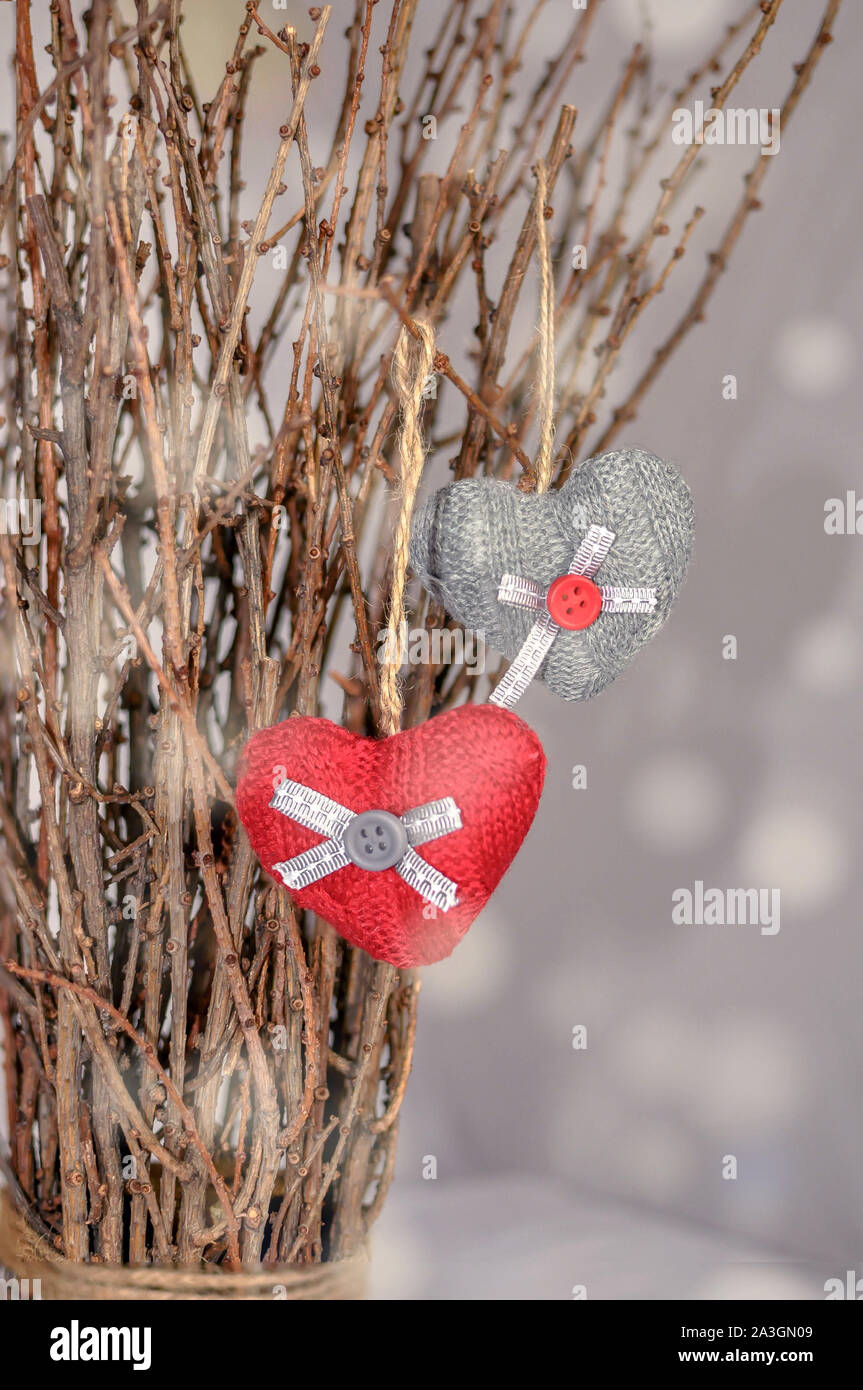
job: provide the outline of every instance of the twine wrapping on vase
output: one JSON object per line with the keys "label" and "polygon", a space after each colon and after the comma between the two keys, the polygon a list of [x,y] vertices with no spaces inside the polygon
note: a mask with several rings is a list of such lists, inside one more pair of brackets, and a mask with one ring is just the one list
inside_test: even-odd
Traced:
{"label": "twine wrapping on vase", "polygon": [[218,1267],[174,1267],[167,1265],[129,1266],[73,1262],[58,1252],[13,1204],[8,1194],[0,1192],[0,1266],[5,1266],[15,1278],[30,1280],[31,1292],[37,1280],[40,1298],[51,1301],[166,1301],[179,1299],[193,1301],[251,1301],[270,1300],[359,1301],[364,1298],[368,1263],[362,1256],[335,1262],[304,1265],[277,1265],[229,1271]]}

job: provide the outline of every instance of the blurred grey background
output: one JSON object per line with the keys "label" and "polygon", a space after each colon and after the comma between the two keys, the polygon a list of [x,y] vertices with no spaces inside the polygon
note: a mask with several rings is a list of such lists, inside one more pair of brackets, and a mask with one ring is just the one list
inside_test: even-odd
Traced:
{"label": "blurred grey background", "polygon": [[[698,521],[694,565],[670,624],[627,673],[594,701],[570,707],[537,686],[518,709],[541,736],[549,759],[546,790],[532,833],[504,883],[451,959],[424,972],[415,1067],[404,1108],[396,1179],[374,1238],[373,1291],[379,1299],[705,1298],[738,1296],[823,1297],[825,1279],[863,1273],[863,1133],[860,900],[853,873],[860,835],[863,536],[825,534],[825,502],[863,485],[860,463],[861,182],[856,147],[863,13],[847,0],[811,89],[786,129],[763,189],[764,209],[752,215],[702,325],[691,334],[623,439],[676,461],[694,490]],[[658,76],[674,88],[742,9],[737,0],[605,0],[586,62],[563,93],[581,111],[575,135],[592,130],[648,11]],[[779,106],[824,9],[816,0],[785,0],[776,30],[733,100],[742,106]],[[701,879],[707,887],[780,889],[781,928],[772,936],[753,926],[685,926],[672,923],[672,893]],[[690,294],[738,196],[752,150],[717,149],[692,191],[709,211],[695,249],[674,274]],[[253,83],[245,217],[256,209],[286,97],[278,55],[268,55]],[[216,86],[243,7],[239,0],[193,0],[184,37],[203,91]],[[573,18],[568,0],[552,0],[524,56],[523,82],[533,81]],[[620,399],[682,302],[668,293],[614,379],[609,404]],[[463,324],[453,317],[441,329],[441,345],[468,376],[472,305]],[[304,5],[260,3],[267,22],[309,28]],[[438,6],[422,5],[420,50],[439,21]],[[520,306],[526,331],[536,319],[533,281]],[[331,42],[354,6],[337,2]],[[722,378],[737,376],[738,399],[723,400]],[[445,459],[433,460],[429,482],[445,480]],[[326,63],[312,100],[326,104]],[[722,657],[727,636],[737,637],[737,659]],[[576,1028],[586,1028],[587,1047],[572,1047]],[[586,788],[572,786],[577,766],[586,768]]]}

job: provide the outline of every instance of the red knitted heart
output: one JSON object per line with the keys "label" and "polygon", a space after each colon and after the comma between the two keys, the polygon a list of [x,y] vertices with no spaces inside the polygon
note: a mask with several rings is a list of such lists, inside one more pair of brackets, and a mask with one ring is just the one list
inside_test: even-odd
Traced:
{"label": "red knitted heart", "polygon": [[320,844],[327,838],[270,805],[276,789],[286,778],[324,796],[353,812],[388,811],[399,817],[416,807],[451,796],[461,815],[462,827],[425,842],[414,852],[457,885],[457,902],[446,910],[432,905],[392,867],[373,872],[351,862],[291,894],[299,907],[316,912],[354,945],[400,968],[430,963],[448,956],[489,898],[512,861],[535,816],[544,780],[545,758],[539,739],[514,713],[491,705],[466,705],[384,740],[363,739],[323,718],[293,717],[254,735],[244,749],[236,795],[237,810],[264,868],[282,885],[276,866]]}

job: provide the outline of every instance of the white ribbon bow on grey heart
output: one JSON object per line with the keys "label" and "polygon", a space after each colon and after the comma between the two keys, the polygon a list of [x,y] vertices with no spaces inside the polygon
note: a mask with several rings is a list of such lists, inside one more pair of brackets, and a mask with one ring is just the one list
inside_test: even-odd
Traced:
{"label": "white ribbon bow on grey heart", "polygon": [[[416,853],[416,847],[463,828],[461,813],[452,796],[426,803],[397,816],[387,812],[372,811],[355,813],[319,792],[287,778],[278,786],[269,805],[306,828],[327,837],[322,843],[274,867],[288,888],[297,891],[352,863],[369,871],[392,867],[422,897],[444,913],[457,904],[457,885]],[[370,861],[364,860],[363,853],[370,855]]]}
{"label": "white ribbon bow on grey heart", "polygon": [[[546,591],[532,579],[504,573],[498,589],[498,601],[541,613],[508,670],[489,698],[489,702],[507,708],[512,707],[525,692],[533,680],[561,628],[551,615],[546,605]],[[605,559],[615,539],[615,532],[595,524],[590,526],[577,550],[567,573],[592,579]],[[654,610],[657,600],[656,589],[651,587],[600,586],[601,612],[624,613],[645,613]]]}

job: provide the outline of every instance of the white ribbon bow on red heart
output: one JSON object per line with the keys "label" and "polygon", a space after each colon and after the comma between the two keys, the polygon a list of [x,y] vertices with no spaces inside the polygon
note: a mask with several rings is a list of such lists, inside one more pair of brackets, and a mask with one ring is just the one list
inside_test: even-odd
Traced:
{"label": "white ribbon bow on red heart", "polygon": [[427,901],[445,913],[458,903],[458,886],[416,853],[416,847],[463,828],[461,813],[453,798],[448,797],[423,804],[397,816],[383,812],[356,813],[315,790],[286,778],[278,786],[269,805],[307,828],[327,837],[321,844],[274,866],[288,888],[297,891],[352,863],[364,868],[375,868],[381,865],[363,863],[359,857],[346,849],[345,838],[351,825],[361,817],[380,816],[400,826],[399,841],[402,851],[399,858],[385,867],[393,867],[403,880]]}

